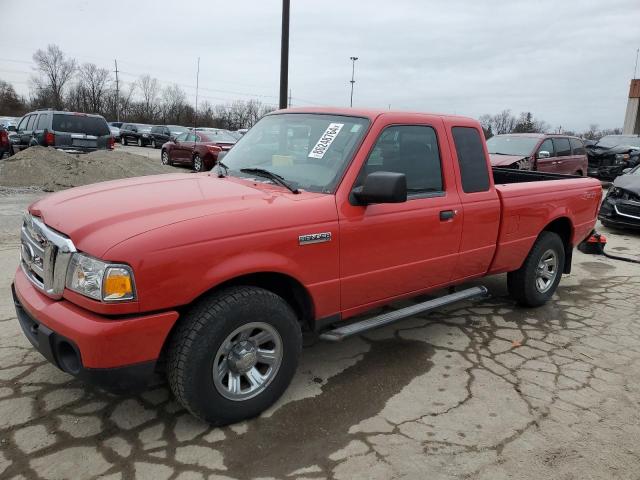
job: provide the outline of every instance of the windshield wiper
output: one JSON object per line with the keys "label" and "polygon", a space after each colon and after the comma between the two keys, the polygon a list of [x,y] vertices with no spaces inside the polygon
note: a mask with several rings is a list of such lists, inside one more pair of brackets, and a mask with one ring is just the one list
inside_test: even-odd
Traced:
{"label": "windshield wiper", "polygon": [[259,168],[243,168],[239,171],[249,174],[253,174],[270,179],[275,183],[286,188],[295,194],[300,193],[298,189],[289,184],[283,177],[271,171],[265,169]]}
{"label": "windshield wiper", "polygon": [[502,155],[511,156],[512,154],[505,153],[499,152],[488,152],[491,154]]}
{"label": "windshield wiper", "polygon": [[[229,167],[224,164],[220,159],[217,163],[218,167],[218,178],[223,178],[227,176],[228,175]],[[222,171],[223,167],[224,169],[224,174]]]}

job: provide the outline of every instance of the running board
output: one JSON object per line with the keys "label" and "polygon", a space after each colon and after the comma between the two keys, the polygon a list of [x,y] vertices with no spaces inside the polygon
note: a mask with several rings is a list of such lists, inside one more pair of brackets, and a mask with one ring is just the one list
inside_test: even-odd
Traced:
{"label": "running board", "polygon": [[483,286],[477,286],[420,303],[373,317],[354,323],[336,328],[322,333],[318,338],[328,341],[340,341],[347,337],[354,335],[373,329],[388,325],[405,318],[439,308],[453,303],[478,297],[488,297],[488,289]]}

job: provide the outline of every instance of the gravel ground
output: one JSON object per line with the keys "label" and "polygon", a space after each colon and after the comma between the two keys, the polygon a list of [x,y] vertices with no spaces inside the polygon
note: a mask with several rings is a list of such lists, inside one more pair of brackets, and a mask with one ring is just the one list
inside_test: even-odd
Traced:
{"label": "gravel ground", "polygon": [[[640,268],[636,265],[575,253],[573,274],[565,276],[553,301],[538,309],[520,309],[506,296],[504,275],[485,280],[493,298],[480,303],[465,303],[413,319],[338,344],[320,343],[304,349],[299,371],[285,396],[262,417],[223,429],[213,428],[192,418],[175,403],[165,385],[158,384],[139,396],[112,396],[88,386],[57,370],[34,351],[18,327],[8,289],[17,263],[19,218],[26,205],[42,194],[27,190],[0,191],[0,340],[0,478],[215,479],[219,478],[452,479],[637,479],[640,462]],[[608,235],[612,253],[637,255],[640,250],[640,236],[602,230]]]}

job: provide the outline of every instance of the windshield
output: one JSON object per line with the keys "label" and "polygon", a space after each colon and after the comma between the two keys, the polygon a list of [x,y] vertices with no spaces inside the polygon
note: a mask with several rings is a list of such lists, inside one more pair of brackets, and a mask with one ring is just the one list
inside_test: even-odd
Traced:
{"label": "windshield", "polygon": [[595,145],[608,148],[614,147],[618,145],[624,145],[635,146],[640,147],[640,136],[628,136],[614,135],[610,135],[601,138]]}
{"label": "windshield", "polygon": [[540,139],[536,137],[531,137],[508,135],[497,135],[487,140],[487,147],[490,154],[514,155],[523,156],[528,156],[532,154],[534,149]]}
{"label": "windshield", "polygon": [[52,129],[57,132],[85,134],[95,136],[101,136],[110,135],[111,133],[105,120],[101,117],[92,117],[83,115],[71,114],[53,114]]}
{"label": "windshield", "polygon": [[149,125],[140,124],[136,124],[136,126],[138,130],[138,132],[146,133],[150,132],[152,127]]}
{"label": "windshield", "polygon": [[238,142],[224,158],[224,163],[229,169],[228,173],[235,176],[249,176],[255,178],[255,175],[240,173],[241,168],[262,168],[277,174],[293,186],[304,190],[331,193],[338,183],[344,171],[367,129],[369,121],[363,118],[345,116],[314,114],[277,114],[264,117],[245,135]]}

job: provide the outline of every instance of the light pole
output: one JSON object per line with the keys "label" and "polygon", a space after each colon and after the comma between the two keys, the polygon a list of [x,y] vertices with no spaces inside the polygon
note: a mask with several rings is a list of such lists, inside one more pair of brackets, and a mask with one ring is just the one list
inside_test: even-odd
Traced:
{"label": "light pole", "polygon": [[290,12],[290,0],[283,0],[282,5],[282,22],[281,45],[281,57],[280,84],[279,107],[281,109],[287,108],[288,78],[289,48],[289,34]]}
{"label": "light pole", "polygon": [[351,91],[350,106],[353,107],[353,94],[355,81],[354,77],[355,73],[355,63],[358,59],[358,57],[352,56],[350,58],[352,62],[352,78],[350,82],[351,84]]}

